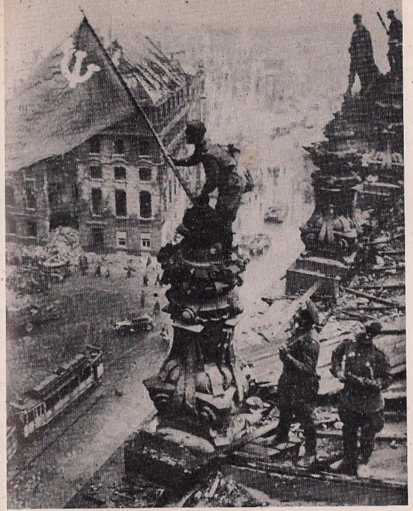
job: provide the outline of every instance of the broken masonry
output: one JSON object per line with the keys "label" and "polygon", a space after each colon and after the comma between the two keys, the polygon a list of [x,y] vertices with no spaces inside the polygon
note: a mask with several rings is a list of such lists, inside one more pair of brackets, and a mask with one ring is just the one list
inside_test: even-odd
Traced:
{"label": "broken masonry", "polygon": [[[150,479],[170,471],[175,481],[180,467],[182,477],[186,477],[202,467],[218,448],[230,445],[233,441],[242,437],[247,432],[247,421],[238,412],[247,394],[249,385],[247,367],[237,358],[234,348],[234,331],[238,317],[242,310],[236,288],[243,283],[241,275],[246,270],[246,261],[238,252],[237,248],[226,249],[226,235],[218,214],[210,206],[194,206],[186,211],[182,224],[177,228],[183,239],[177,244],[168,243],[159,251],[158,259],[163,270],[162,284],[171,286],[166,293],[169,304],[164,310],[169,313],[173,321],[173,341],[171,349],[158,374],[147,379],[144,383],[157,410],[157,415],[151,431],[140,431],[125,447],[125,468],[128,475],[142,470]],[[201,456],[193,456],[194,451]]]}

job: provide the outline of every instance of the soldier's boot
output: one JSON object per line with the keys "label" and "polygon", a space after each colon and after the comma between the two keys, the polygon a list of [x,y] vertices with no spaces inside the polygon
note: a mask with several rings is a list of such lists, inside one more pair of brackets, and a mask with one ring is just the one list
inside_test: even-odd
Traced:
{"label": "soldier's boot", "polygon": [[310,414],[304,423],[305,447],[305,455],[299,460],[297,464],[299,467],[308,469],[315,465],[317,460],[316,457],[317,435],[315,426],[313,422],[311,414]]}
{"label": "soldier's boot", "polygon": [[334,473],[347,475],[352,476],[356,476],[358,475],[357,464],[354,460],[349,460],[344,458],[338,465],[332,465],[331,468]]}
{"label": "soldier's boot", "polygon": [[274,435],[273,446],[288,442],[289,440],[289,431],[284,428],[277,427],[273,433]]}

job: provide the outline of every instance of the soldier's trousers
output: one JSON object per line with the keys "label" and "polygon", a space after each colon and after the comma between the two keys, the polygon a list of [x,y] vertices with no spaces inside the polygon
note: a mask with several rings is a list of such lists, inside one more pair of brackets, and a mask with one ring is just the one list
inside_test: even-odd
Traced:
{"label": "soldier's trousers", "polygon": [[222,219],[223,229],[225,233],[225,236],[228,240],[228,246],[231,247],[233,234],[232,233],[232,224],[236,218],[237,213],[240,206],[241,200],[245,185],[242,177],[235,173],[232,173],[228,178],[225,186],[219,187],[219,193],[215,209]]}
{"label": "soldier's trousers", "polygon": [[317,438],[316,429],[313,416],[314,410],[314,405],[306,403],[302,401],[295,401],[292,395],[290,400],[287,395],[279,400],[279,413],[280,411],[279,423],[277,429],[277,437],[280,439],[287,439],[291,425],[294,420],[300,423],[303,429],[305,441],[306,454],[315,455],[316,451],[316,444]]}
{"label": "soldier's trousers", "polygon": [[[374,449],[376,434],[384,428],[384,414],[383,410],[368,414],[361,414],[346,408],[339,408],[339,414],[340,418],[343,423],[343,444],[344,460],[353,467],[357,467],[359,458],[366,464],[369,460]],[[360,429],[360,448],[358,448],[358,433]]]}
{"label": "soldier's trousers", "polygon": [[389,49],[388,55],[387,53],[389,63],[391,70],[392,73],[396,75],[400,78],[402,77],[402,47],[400,46],[392,46]]}

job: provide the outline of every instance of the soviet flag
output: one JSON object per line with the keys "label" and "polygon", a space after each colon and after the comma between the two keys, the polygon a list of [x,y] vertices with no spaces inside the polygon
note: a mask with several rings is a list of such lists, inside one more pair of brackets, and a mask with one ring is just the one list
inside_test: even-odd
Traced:
{"label": "soviet flag", "polygon": [[135,113],[136,109],[133,102],[112,63],[87,20],[83,19],[78,29],[65,41],[48,55],[44,61],[40,62],[32,74],[13,99],[7,102],[6,109],[6,171],[14,171],[50,157],[64,154],[107,127]]}

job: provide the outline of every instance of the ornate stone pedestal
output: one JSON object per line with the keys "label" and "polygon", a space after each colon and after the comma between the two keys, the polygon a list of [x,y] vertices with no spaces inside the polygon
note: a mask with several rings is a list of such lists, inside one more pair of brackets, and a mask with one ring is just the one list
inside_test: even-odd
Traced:
{"label": "ornate stone pedestal", "polygon": [[236,249],[225,249],[225,234],[222,230],[221,223],[214,210],[207,206],[201,208],[195,207],[187,211],[178,232],[182,234],[182,240],[177,244],[168,244],[160,250],[158,258],[163,270],[162,283],[170,286],[166,293],[169,303],[165,310],[172,316],[174,333],[172,347],[158,374],[143,381],[158,412],[158,429],[170,427],[204,439],[215,446],[229,443],[237,436],[241,435],[244,426],[236,416],[248,389],[248,376],[245,368],[236,357],[233,344],[237,316],[242,312],[236,289],[242,282],[241,274],[245,271],[246,262]]}

